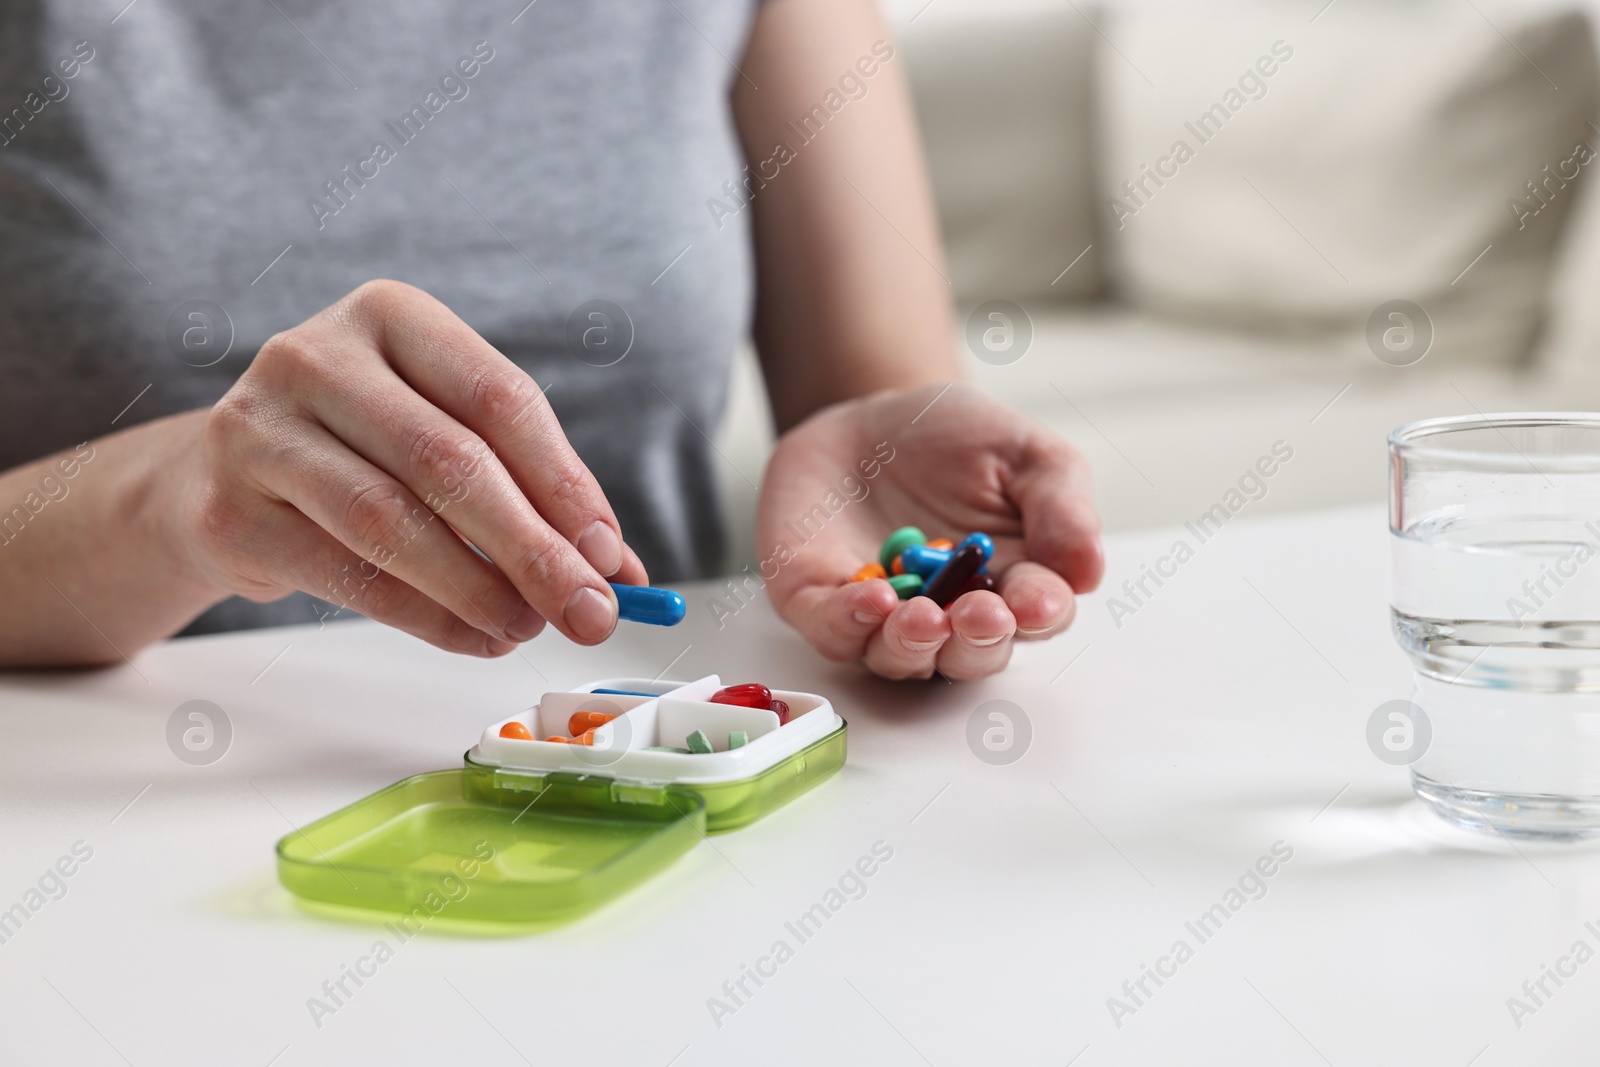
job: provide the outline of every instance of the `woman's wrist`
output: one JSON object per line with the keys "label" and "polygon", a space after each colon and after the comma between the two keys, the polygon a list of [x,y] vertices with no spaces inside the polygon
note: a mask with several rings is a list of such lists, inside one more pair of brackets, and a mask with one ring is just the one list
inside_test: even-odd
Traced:
{"label": "woman's wrist", "polygon": [[114,509],[140,544],[146,547],[145,562],[168,585],[172,605],[195,614],[231,595],[208,575],[195,550],[197,495],[206,492],[202,437],[209,409],[199,409],[146,424],[98,443],[97,447],[121,451],[122,444],[138,446],[126,450],[131,462],[117,488],[118,500]]}
{"label": "woman's wrist", "polygon": [[92,441],[0,474],[0,499],[17,499],[25,521],[0,549],[0,602],[21,608],[0,624],[0,666],[74,666],[114,662],[177,631],[198,614],[226,597],[226,591],[207,581],[194,564],[182,526],[186,487],[194,484],[198,434],[206,416],[203,411],[160,420]]}

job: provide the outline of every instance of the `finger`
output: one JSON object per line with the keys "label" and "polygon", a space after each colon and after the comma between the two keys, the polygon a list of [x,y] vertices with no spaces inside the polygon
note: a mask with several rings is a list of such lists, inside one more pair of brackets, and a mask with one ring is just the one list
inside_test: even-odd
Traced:
{"label": "finger", "polygon": [[885,579],[846,583],[841,586],[812,585],[795,592],[785,604],[785,616],[823,656],[836,661],[853,661],[861,659],[866,652],[867,642],[899,606],[898,595]]}
{"label": "finger", "polygon": [[1017,623],[1002,597],[992,592],[980,590],[961,595],[946,611],[953,633],[938,652],[937,663],[939,672],[954,680],[976,679],[998,672],[1009,662]]}
{"label": "finger", "polygon": [[615,576],[621,564],[623,543],[619,524],[597,481],[570,445],[543,392],[530,377],[429,294],[394,281],[364,285],[346,301],[343,312],[366,326],[399,376],[455,420],[483,437],[542,517],[603,577]]}
{"label": "finger", "polygon": [[649,579],[647,571],[643,563],[630,546],[624,544],[622,565],[614,576],[610,580],[620,584],[637,585],[649,585]]}
{"label": "finger", "polygon": [[932,677],[937,665],[937,655],[950,636],[950,625],[945,612],[930,599],[918,596],[900,604],[878,630],[869,636],[864,660],[870,670],[886,678],[899,679]]}
{"label": "finger", "polygon": [[649,585],[648,573],[642,561],[632,548],[625,543],[623,550],[623,562],[617,573],[607,580],[621,584],[638,585]]}
{"label": "finger", "polygon": [[260,539],[257,559],[266,564],[277,580],[284,581],[312,595],[398,629],[445,650],[481,657],[497,657],[513,650],[515,645],[485,632],[400,579],[360,558],[289,504],[274,502],[263,527],[270,534]]}
{"label": "finger", "polygon": [[256,461],[255,473],[267,491],[288,502],[363,561],[368,561],[451,611],[497,637],[513,643],[529,639],[543,628],[543,615],[495,567],[473,552],[453,530],[404,486],[354,452],[318,424],[303,419],[288,435],[295,443]]}
{"label": "finger", "polygon": [[1017,473],[1007,490],[1022,516],[1027,557],[1062,575],[1075,591],[1088,592],[1097,587],[1105,569],[1100,536],[1100,520],[1094,507],[1088,464],[1072,447],[1052,436],[1042,435],[1028,446]]}
{"label": "finger", "polygon": [[[541,617],[554,620],[574,640],[593,641],[607,637],[615,624],[614,599],[601,576],[560,532],[552,528],[483,440],[409,387],[385,364],[375,360],[329,388],[312,393],[306,407],[338,438],[400,482],[488,557]],[[623,545],[618,538],[609,566],[612,575],[621,570]]]}
{"label": "finger", "polygon": [[1021,639],[1042,639],[1063,631],[1075,616],[1076,598],[1072,588],[1060,575],[1040,564],[1024,561],[1006,568],[999,578],[997,590],[1016,620],[1017,636]]}

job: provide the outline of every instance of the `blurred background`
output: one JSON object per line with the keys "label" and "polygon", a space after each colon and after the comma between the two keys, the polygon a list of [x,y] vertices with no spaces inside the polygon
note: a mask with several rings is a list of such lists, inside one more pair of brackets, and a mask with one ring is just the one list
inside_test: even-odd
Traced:
{"label": "blurred background", "polygon": [[[1185,522],[1203,514],[1280,441],[1294,454],[1247,509],[1251,514],[1383,500],[1386,433],[1407,420],[1480,411],[1600,408],[1600,212],[1588,173],[1600,159],[1599,58],[1591,25],[1600,4],[1348,0],[1183,6],[1046,0],[888,0],[898,55],[912,86],[946,243],[961,349],[974,381],[1069,438],[1092,460],[1099,508],[1109,530]],[[741,358],[721,448],[733,570],[753,559],[753,500],[772,437],[757,367],[748,351]]]}

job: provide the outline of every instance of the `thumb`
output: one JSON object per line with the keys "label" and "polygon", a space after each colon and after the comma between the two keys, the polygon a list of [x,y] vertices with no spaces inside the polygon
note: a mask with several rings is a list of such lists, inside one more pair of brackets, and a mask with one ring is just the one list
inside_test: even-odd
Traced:
{"label": "thumb", "polygon": [[1022,519],[1027,557],[1060,574],[1077,593],[1088,592],[1097,588],[1105,570],[1100,520],[1094,506],[1089,465],[1074,447],[1041,429],[1024,449],[1006,490]]}

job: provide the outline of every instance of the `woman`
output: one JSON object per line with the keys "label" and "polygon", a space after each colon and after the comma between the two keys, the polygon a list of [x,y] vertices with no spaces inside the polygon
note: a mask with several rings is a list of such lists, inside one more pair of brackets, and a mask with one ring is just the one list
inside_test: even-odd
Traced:
{"label": "woman", "polygon": [[[542,0],[517,10],[485,2],[404,6],[191,0],[125,7],[112,18],[86,0],[30,0],[6,13],[0,35],[0,286],[0,662],[13,666],[104,664],[175,633],[312,620],[317,596],[463,654],[501,656],[549,624],[582,645],[605,640],[617,622],[609,585],[714,574],[720,562],[713,444],[735,345],[753,330],[780,437],[759,498],[760,573],[776,609],[821,652],[891,677],[982,677],[1006,664],[1013,640],[1057,633],[1103,568],[1085,467],[1068,444],[960,383],[942,258],[898,56],[870,0]],[[945,612],[924,598],[900,603],[886,581],[845,582],[891,528],[995,534],[999,593],[969,592]],[[866,489],[834,508],[844,478]]]}

